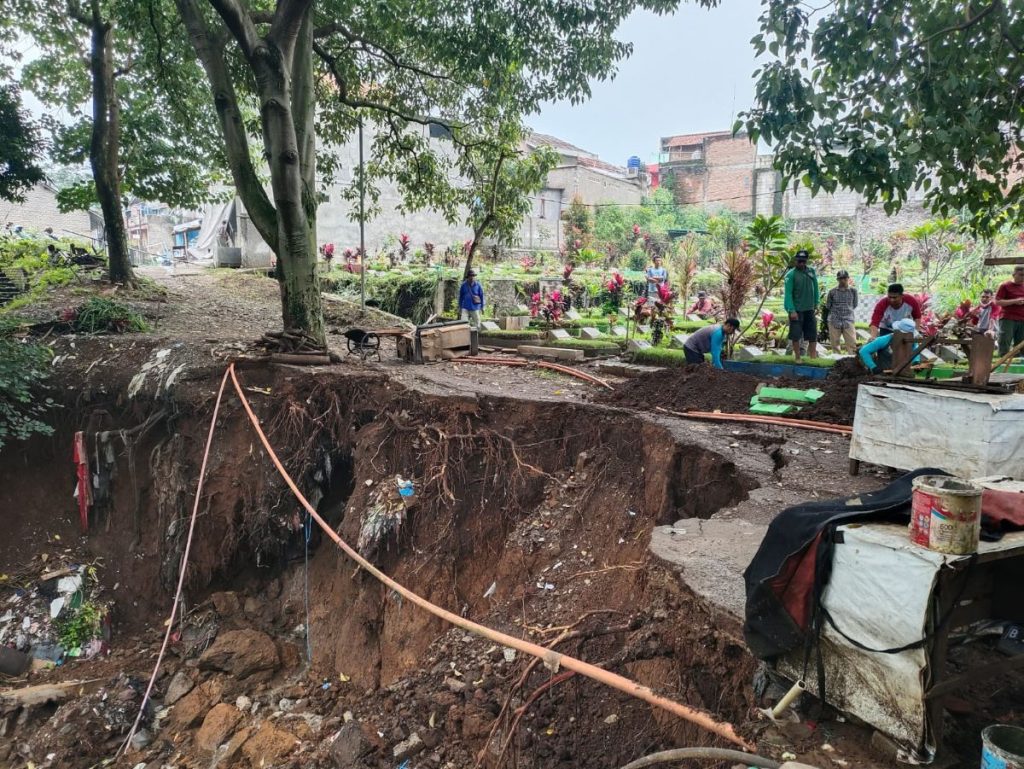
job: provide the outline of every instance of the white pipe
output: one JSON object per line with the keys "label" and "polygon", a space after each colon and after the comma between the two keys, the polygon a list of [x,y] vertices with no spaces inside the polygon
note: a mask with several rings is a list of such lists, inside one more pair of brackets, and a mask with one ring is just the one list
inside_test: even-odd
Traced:
{"label": "white pipe", "polygon": [[774,719],[778,719],[786,710],[806,688],[805,684],[803,680],[798,680],[782,698],[772,710],[771,714]]}

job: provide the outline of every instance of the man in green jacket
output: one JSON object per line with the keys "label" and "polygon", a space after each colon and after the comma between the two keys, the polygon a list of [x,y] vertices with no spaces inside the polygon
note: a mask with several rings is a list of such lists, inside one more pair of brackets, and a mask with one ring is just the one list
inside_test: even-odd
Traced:
{"label": "man in green jacket", "polygon": [[789,313],[789,339],[792,343],[795,360],[799,363],[801,356],[801,341],[806,340],[808,344],[808,353],[811,358],[816,358],[817,325],[816,312],[819,301],[819,291],[817,277],[814,269],[808,266],[808,251],[801,249],[795,254],[793,267],[786,273],[784,281],[784,309]]}

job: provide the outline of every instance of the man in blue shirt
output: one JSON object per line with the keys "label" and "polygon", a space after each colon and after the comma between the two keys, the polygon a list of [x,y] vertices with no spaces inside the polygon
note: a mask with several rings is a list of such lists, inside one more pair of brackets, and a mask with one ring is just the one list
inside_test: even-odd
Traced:
{"label": "man in blue shirt", "polygon": [[730,318],[723,323],[703,327],[691,335],[684,344],[684,353],[687,364],[701,364],[705,362],[705,354],[710,352],[713,366],[719,369],[724,368],[721,362],[721,353],[722,347],[727,337],[735,333],[739,328],[740,323],[738,319]]}
{"label": "man in blue shirt", "polygon": [[482,286],[476,279],[476,271],[470,270],[460,288],[459,305],[462,320],[467,320],[472,328],[479,329],[481,320],[481,312],[484,306],[484,294]]}
{"label": "man in blue shirt", "polygon": [[[873,373],[878,373],[882,371],[885,365],[891,365],[891,356],[887,357],[887,362],[880,365],[877,354],[888,350],[894,338],[893,334],[886,334],[877,337],[863,345],[859,352],[860,359],[868,370]],[[916,334],[916,322],[911,318],[905,318],[893,322],[893,330],[909,334]]]}
{"label": "man in blue shirt", "polygon": [[645,272],[646,286],[646,296],[650,299],[658,300],[659,296],[658,286],[668,282],[668,272],[666,268],[662,266],[662,258],[656,254],[653,258],[653,266],[647,267]]}

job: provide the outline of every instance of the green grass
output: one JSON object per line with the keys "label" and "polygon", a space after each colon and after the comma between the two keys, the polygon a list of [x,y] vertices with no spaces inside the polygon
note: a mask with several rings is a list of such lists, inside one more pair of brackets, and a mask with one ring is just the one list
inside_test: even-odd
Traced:
{"label": "green grass", "polygon": [[655,347],[633,351],[631,359],[633,363],[667,367],[680,367],[686,365],[684,350]]}
{"label": "green grass", "polygon": [[615,342],[604,340],[588,340],[573,338],[560,340],[549,340],[544,342],[542,346],[569,349],[575,349],[587,351],[600,350],[607,350],[610,352],[618,352],[620,348]]}
{"label": "green grass", "polygon": [[544,332],[535,330],[498,330],[494,331],[480,331],[480,337],[482,340],[487,338],[517,340],[539,340],[544,338]]}
{"label": "green grass", "polygon": [[[749,362],[758,363],[778,364],[791,365],[798,365],[792,355],[772,354],[767,354],[757,358]],[[805,356],[801,358],[799,365],[826,368],[830,368],[834,365],[836,361],[832,359],[820,358],[810,358]]]}

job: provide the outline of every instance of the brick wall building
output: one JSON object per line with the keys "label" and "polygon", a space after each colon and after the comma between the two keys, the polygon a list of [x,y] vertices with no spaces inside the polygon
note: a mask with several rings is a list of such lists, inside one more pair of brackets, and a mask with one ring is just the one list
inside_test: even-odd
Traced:
{"label": "brick wall building", "polygon": [[710,209],[723,208],[741,213],[751,213],[754,207],[755,171],[757,160],[756,147],[743,132],[734,136],[730,130],[664,137],[661,141],[661,162],[659,167],[663,185],[673,190],[677,202],[686,205],[700,205]]}

